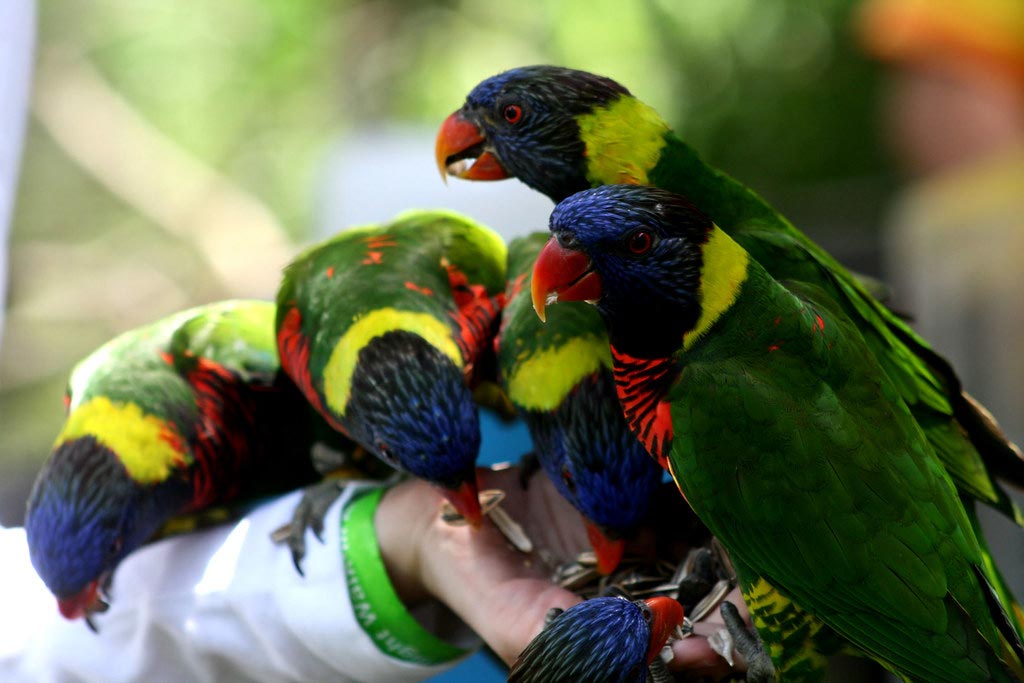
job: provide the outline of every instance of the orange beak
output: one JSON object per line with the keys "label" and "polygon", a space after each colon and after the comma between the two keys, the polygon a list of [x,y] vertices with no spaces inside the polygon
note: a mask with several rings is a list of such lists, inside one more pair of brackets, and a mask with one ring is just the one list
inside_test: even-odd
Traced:
{"label": "orange beak", "polygon": [[600,277],[592,268],[591,260],[582,252],[562,247],[556,238],[552,237],[540,252],[533,268],[531,292],[534,309],[541,320],[546,321],[546,303],[558,301],[595,301],[600,299],[602,291]]}
{"label": "orange beak", "polygon": [[683,621],[684,613],[682,605],[675,600],[661,595],[643,600],[652,611],[651,630],[651,639],[648,654],[648,664],[654,660],[666,643],[669,637]]}
{"label": "orange beak", "polygon": [[618,567],[624,553],[625,543],[624,539],[612,539],[597,525],[589,520],[585,520],[585,528],[592,547],[597,558],[597,571],[603,576],[609,575]]}
{"label": "orange beak", "polygon": [[457,512],[461,515],[474,527],[479,527],[482,520],[482,511],[479,501],[478,488],[474,479],[463,483],[454,489],[443,488],[442,492]]}
{"label": "orange beak", "polygon": [[[442,179],[446,180],[448,175],[470,180],[499,180],[510,177],[492,151],[486,148],[486,138],[478,126],[463,117],[457,110],[443,122],[435,142],[435,156]],[[476,159],[470,164],[465,162],[471,159]]]}

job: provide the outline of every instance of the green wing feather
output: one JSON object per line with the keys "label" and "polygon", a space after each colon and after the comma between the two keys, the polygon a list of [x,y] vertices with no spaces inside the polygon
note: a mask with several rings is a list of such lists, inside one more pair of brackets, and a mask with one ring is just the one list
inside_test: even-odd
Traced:
{"label": "green wing feather", "polygon": [[718,331],[684,354],[681,376],[671,392],[674,438],[671,455],[674,476],[695,510],[753,576],[743,577],[748,584],[761,576],[785,596],[883,664],[913,678],[932,681],[1014,680],[997,657],[1006,649],[974,573],[983,556],[954,487],[892,383],[883,372],[855,326],[816,287],[790,287],[818,294],[816,303],[795,297],[755,267],[740,299],[718,322]]}
{"label": "green wing feather", "polygon": [[277,298],[280,307],[279,320],[292,308],[301,309],[303,331],[311,340],[307,370],[314,382],[320,384],[337,343],[354,325],[373,312],[388,309],[427,316],[451,328],[452,340],[458,336],[459,307],[453,295],[452,269],[462,273],[468,283],[482,286],[490,297],[500,295],[505,285],[506,248],[496,233],[466,218],[448,211],[409,211],[388,224],[367,226],[344,231],[308,250],[287,267]]}
{"label": "green wing feather", "polygon": [[710,216],[778,280],[793,280],[816,284],[855,324],[873,355],[897,389],[960,490],[996,508],[1022,526],[1024,515],[993,477],[1002,476],[1024,486],[1024,459],[979,405],[965,395],[952,368],[899,317],[874,298],[852,274],[749,189],[723,173],[709,167],[672,132],[667,133],[660,160],[650,173],[651,184],[685,195]]}
{"label": "green wing feather", "polygon": [[179,369],[202,356],[235,371],[245,383],[271,385],[279,368],[273,334],[274,305],[270,302],[249,300],[227,300],[185,310],[124,333],[106,343],[75,366],[70,377],[67,391],[69,411],[96,397],[136,404],[146,413],[174,419],[185,434],[196,415],[193,389],[181,374],[170,370],[169,362]]}
{"label": "green wing feather", "polygon": [[199,357],[205,358],[231,370],[246,384],[273,384],[280,368],[273,325],[275,305],[267,301],[228,301],[205,307],[196,315],[185,320],[174,332],[169,342],[169,351],[177,360]]}

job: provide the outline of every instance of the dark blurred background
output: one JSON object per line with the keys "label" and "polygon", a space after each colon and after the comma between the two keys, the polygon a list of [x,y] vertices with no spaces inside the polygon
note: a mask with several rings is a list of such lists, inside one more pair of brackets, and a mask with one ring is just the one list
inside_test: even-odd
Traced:
{"label": "dark blurred background", "polygon": [[[917,160],[909,135],[939,125],[920,145],[933,150],[977,127],[983,154],[1019,152],[1024,134],[1024,4],[1017,0],[891,0],[871,2],[868,15],[855,0],[650,0],[628,3],[605,0],[565,0],[527,5],[477,0],[379,1],[202,0],[49,0],[40,4],[32,103],[9,246],[10,278],[0,366],[0,523],[20,524],[28,488],[61,424],[63,388],[72,364],[115,334],[184,307],[231,296],[273,297],[280,269],[299,247],[352,223],[386,219],[409,206],[455,206],[509,235],[543,227],[549,202],[512,180],[484,187],[455,181],[446,189],[433,167],[432,144],[435,129],[480,79],[528,63],[556,63],[612,76],[654,107],[704,156],[757,190],[850,267],[895,282],[894,302],[912,313],[934,343],[967,367],[965,383],[1020,440],[1024,408],[1016,397],[1024,368],[1018,349],[1022,333],[1020,255],[1024,253],[1024,166],[1009,161],[1002,199],[979,199],[980,180],[961,205],[1007,205],[999,230],[973,238],[974,214],[964,208],[933,253],[927,196],[949,197],[949,184],[922,198],[920,188],[973,159],[966,151],[934,165]],[[1006,570],[1021,587],[1020,536],[1003,530],[1018,559]],[[991,280],[980,295],[970,284],[983,274]],[[967,244],[978,256],[961,262]],[[1009,252],[1015,263],[992,265]],[[959,120],[941,114],[967,110]]]}

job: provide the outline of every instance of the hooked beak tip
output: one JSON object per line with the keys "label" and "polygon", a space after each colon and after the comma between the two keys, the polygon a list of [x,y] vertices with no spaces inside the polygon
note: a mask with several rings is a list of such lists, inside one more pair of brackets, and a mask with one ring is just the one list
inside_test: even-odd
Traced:
{"label": "hooked beak tip", "polygon": [[475,481],[466,481],[454,489],[444,490],[445,496],[458,513],[464,518],[475,528],[480,528],[483,515],[479,500],[478,488]]}

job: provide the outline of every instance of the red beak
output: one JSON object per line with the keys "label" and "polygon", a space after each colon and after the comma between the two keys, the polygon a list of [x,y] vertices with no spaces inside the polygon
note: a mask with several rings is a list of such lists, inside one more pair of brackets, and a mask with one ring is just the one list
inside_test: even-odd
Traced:
{"label": "red beak", "polygon": [[478,488],[474,479],[463,483],[455,489],[442,489],[443,494],[459,514],[463,516],[473,527],[479,527],[482,520],[482,511],[479,501]]}
{"label": "red beak", "polygon": [[667,642],[668,638],[683,621],[684,613],[682,605],[675,600],[662,596],[649,598],[644,601],[652,611],[650,647],[648,653],[648,663],[652,662]]}
{"label": "red beak", "polygon": [[58,607],[62,616],[69,620],[74,620],[105,609],[105,604],[99,595],[99,580],[94,580],[85,586],[81,591],[67,598],[58,598]]}
{"label": "red beak", "polygon": [[[443,179],[450,175],[469,180],[499,180],[510,177],[494,154],[484,146],[486,138],[477,125],[462,117],[460,112],[456,111],[443,122],[436,139],[435,150],[437,165]],[[471,165],[456,165],[463,159],[476,159]]]}
{"label": "red beak", "polygon": [[625,543],[624,539],[612,539],[597,525],[589,520],[585,520],[585,528],[592,547],[597,558],[597,571],[604,576],[610,575],[618,566],[624,553]]}
{"label": "red beak", "polygon": [[582,252],[562,247],[556,238],[552,237],[540,252],[534,266],[532,277],[531,291],[534,308],[541,321],[546,321],[545,309],[549,298],[553,295],[552,301],[597,301],[602,294],[600,278],[592,268],[591,260]]}

